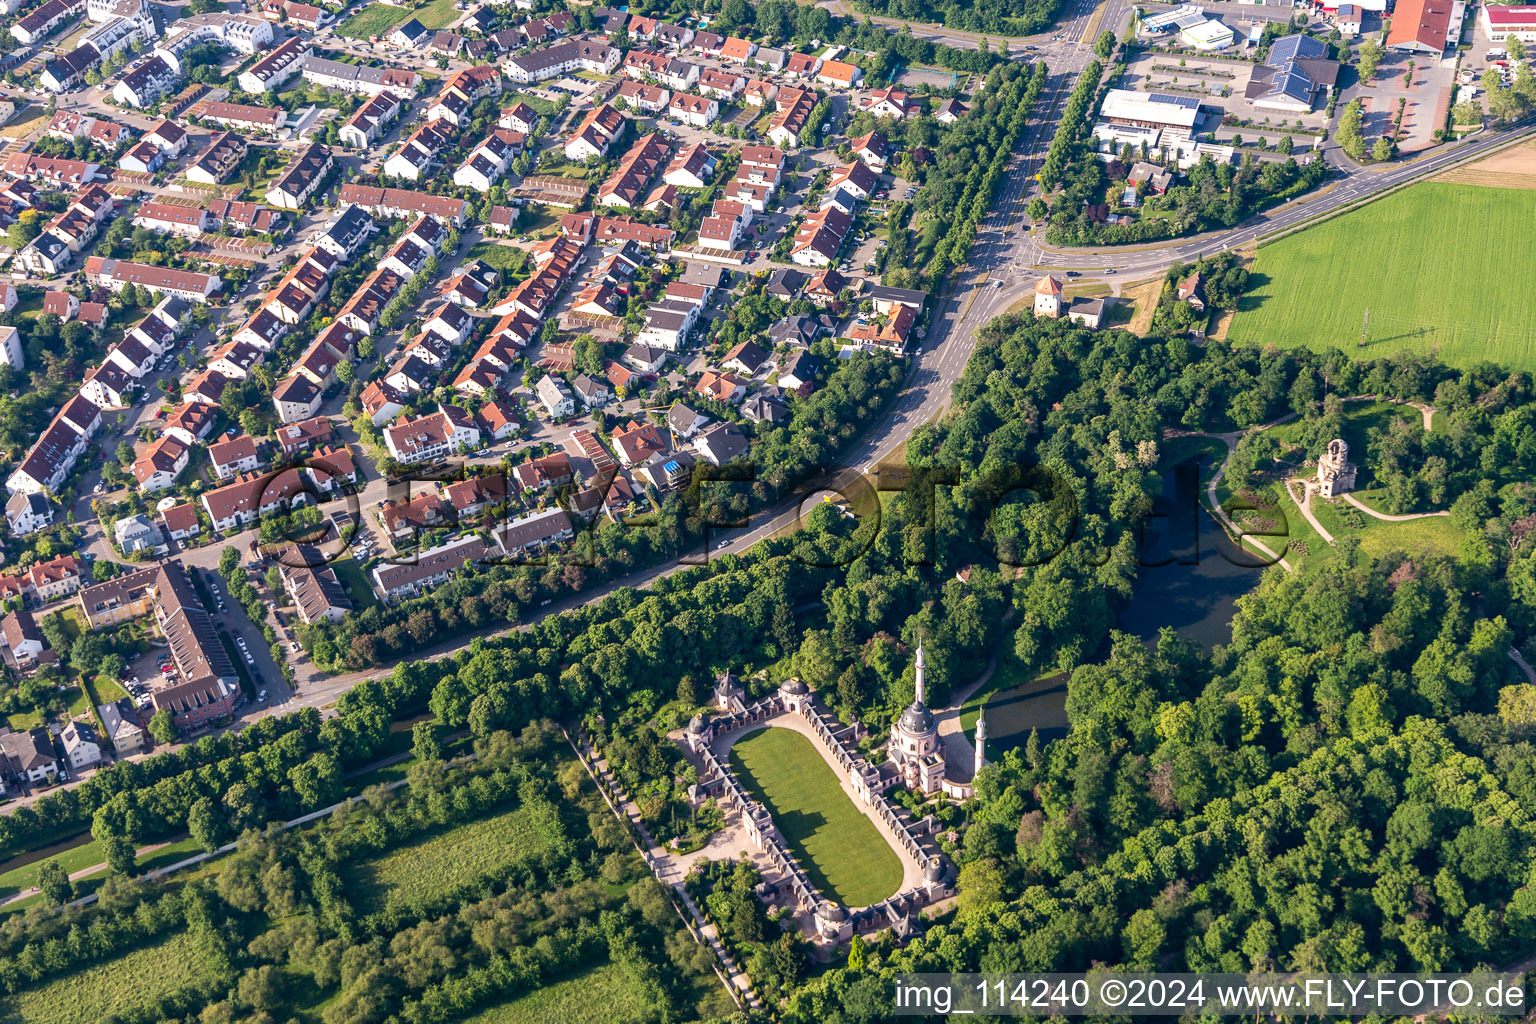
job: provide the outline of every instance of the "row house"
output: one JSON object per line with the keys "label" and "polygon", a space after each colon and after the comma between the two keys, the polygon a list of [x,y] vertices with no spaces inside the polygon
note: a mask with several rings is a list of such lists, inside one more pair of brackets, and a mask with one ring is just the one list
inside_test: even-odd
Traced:
{"label": "row house", "polygon": [[412,181],[419,181],[429,176],[438,163],[438,155],[453,145],[455,141],[451,126],[445,121],[429,120],[403,141],[399,149],[384,162],[382,170],[385,175]]}
{"label": "row house", "polygon": [[28,152],[17,152],[9,155],[3,166],[4,173],[9,176],[66,189],[77,189],[106,178],[98,163],[50,157]]}
{"label": "row house", "polygon": [[453,181],[455,185],[466,187],[482,192],[487,192],[498,182],[521,152],[526,139],[523,135],[510,129],[495,128],[466,158],[463,164],[454,172]]}
{"label": "row house", "polygon": [[204,492],[199,500],[215,532],[227,533],[253,525],[261,519],[285,512],[294,504],[301,504],[312,498],[305,485],[308,470],[287,469],[262,474],[248,473],[223,486]]}
{"label": "row house", "polygon": [[719,102],[715,99],[687,93],[674,93],[668,108],[669,115],[680,122],[695,127],[706,127],[719,118]]}
{"label": "row house", "polygon": [[747,81],[745,77],[734,72],[715,69],[706,69],[701,73],[697,82],[697,89],[702,95],[729,102],[734,102],[741,96],[746,87]]}
{"label": "row house", "polygon": [[189,115],[204,121],[209,121],[228,129],[238,129],[254,133],[274,134],[285,126],[287,113],[282,107],[267,107],[225,102],[207,102],[194,108]]}
{"label": "row house", "polygon": [[178,438],[170,435],[163,435],[149,446],[131,465],[131,471],[136,480],[140,492],[151,492],[171,487],[188,465],[191,448]]}
{"label": "row house", "polygon": [[473,418],[458,407],[439,405],[437,411],[412,421],[404,421],[384,429],[385,445],[391,456],[399,462],[406,464],[438,460],[447,457],[464,448],[472,449],[480,445],[480,431]]}
{"label": "row house", "polygon": [[300,72],[305,80],[324,88],[370,96],[388,92],[403,101],[413,99],[421,79],[420,75],[408,69],[396,68],[383,69],[338,62],[311,55],[304,57],[300,65]]}
{"label": "row house", "polygon": [[300,71],[303,62],[310,52],[310,40],[302,35],[293,35],[238,76],[238,84],[243,91],[258,95],[266,92],[278,90]]}
{"label": "row house", "polygon": [[478,535],[471,535],[455,539],[439,547],[420,552],[406,564],[382,563],[373,570],[374,585],[381,599],[387,603],[396,603],[438,586],[449,579],[452,574],[465,566],[483,561],[492,553]]}
{"label": "row house", "polygon": [[138,208],[133,219],[133,225],[161,233],[174,234],[197,238],[210,228],[208,213],[203,207],[155,200],[145,200]]}
{"label": "row house", "polygon": [[176,67],[160,53],[156,52],[143,59],[119,79],[113,90],[112,98],[121,105],[141,109],[151,107],[170,92],[182,77]]}
{"label": "row house", "polygon": [[528,84],[562,76],[568,72],[584,70],[599,74],[611,74],[619,65],[622,55],[618,49],[601,40],[572,39],[510,58],[502,65],[507,77],[517,83]]}
{"label": "row house", "polygon": [[665,110],[671,98],[670,90],[632,78],[627,78],[621,83],[615,97],[624,101],[627,106],[644,114],[658,114]]}
{"label": "row house", "polygon": [[313,141],[293,156],[288,165],[264,194],[268,203],[281,209],[302,210],[308,205],[334,166],[334,159],[329,147]]}
{"label": "row house", "polygon": [[365,149],[380,138],[389,124],[398,117],[402,104],[397,97],[389,93],[381,93],[364,102],[339,130],[338,136],[341,143],[355,149]]}
{"label": "row house", "polygon": [[344,203],[353,203],[375,216],[389,218],[429,216],[442,223],[462,228],[468,220],[469,204],[467,200],[438,196],[406,189],[382,188],[349,182],[339,190],[339,200]]}
{"label": "row house", "polygon": [[574,129],[563,150],[568,160],[579,161],[605,156],[610,145],[624,132],[627,121],[616,108],[604,103],[590,111]]}
{"label": "row house", "polygon": [[596,197],[597,205],[631,208],[638,206],[651,181],[661,169],[667,165],[671,150],[658,133],[651,133],[635,143],[620,161],[613,174],[599,187]]}
{"label": "row house", "polygon": [[780,89],[775,98],[776,112],[770,121],[770,126],[767,137],[776,147],[793,149],[798,147],[800,134],[808,124],[810,116],[819,101],[816,93],[812,90],[785,87]]}

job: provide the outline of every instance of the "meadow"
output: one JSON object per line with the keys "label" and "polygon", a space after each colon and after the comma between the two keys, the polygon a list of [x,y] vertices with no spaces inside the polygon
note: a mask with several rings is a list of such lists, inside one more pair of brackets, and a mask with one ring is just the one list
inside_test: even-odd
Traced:
{"label": "meadow", "polygon": [[434,0],[412,11],[386,4],[370,4],[356,15],[348,19],[334,30],[338,36],[367,40],[372,35],[383,36],[396,25],[414,16],[424,28],[435,30],[444,28],[458,17],[452,0]]}
{"label": "meadow", "polygon": [[[1289,347],[1340,348],[1361,359],[1404,352],[1433,353],[1451,366],[1468,367],[1486,359],[1517,369],[1536,370],[1536,310],[1523,286],[1528,276],[1520,255],[1529,251],[1528,228],[1536,216],[1536,191],[1432,181],[1418,184],[1367,206],[1261,247],[1251,267],[1255,282],[1230,327],[1229,338],[1235,342]],[[1359,346],[1367,308],[1370,315],[1365,346]]]}
{"label": "meadow", "polygon": [[646,1017],[640,994],[621,968],[610,964],[604,964],[493,1007],[465,1020],[462,1024],[633,1024]]}
{"label": "meadow", "polygon": [[521,807],[436,834],[427,839],[393,851],[356,867],[349,885],[359,909],[366,913],[394,905],[411,905],[449,893],[457,887],[547,848],[550,837],[543,827],[545,816],[539,809]]}
{"label": "meadow", "polygon": [[201,980],[202,969],[188,933],[180,932],[150,946],[69,973],[0,1001],[0,1024],[96,1024],[104,1018],[146,1005],[163,995]]}
{"label": "meadow", "polygon": [[737,741],[730,750],[730,763],[751,795],[765,805],[814,885],[848,907],[868,906],[893,894],[902,883],[903,866],[886,839],[843,791],[837,776],[808,738],[787,728],[768,728]]}

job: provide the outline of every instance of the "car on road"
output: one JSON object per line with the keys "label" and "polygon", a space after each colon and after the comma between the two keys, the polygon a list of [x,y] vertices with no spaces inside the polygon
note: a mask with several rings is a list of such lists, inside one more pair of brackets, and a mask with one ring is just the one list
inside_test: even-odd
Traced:
{"label": "car on road", "polygon": [[258,691],[257,698],[256,698],[258,703],[262,703],[266,701],[267,697],[267,691],[265,690]]}
{"label": "car on road", "polygon": [[1108,268],[1103,271],[1104,275],[1113,275],[1118,272],[1112,268]]}
{"label": "car on road", "polygon": [[1076,278],[1081,276],[1080,272],[1074,271],[1067,271],[1065,275],[1069,278]]}

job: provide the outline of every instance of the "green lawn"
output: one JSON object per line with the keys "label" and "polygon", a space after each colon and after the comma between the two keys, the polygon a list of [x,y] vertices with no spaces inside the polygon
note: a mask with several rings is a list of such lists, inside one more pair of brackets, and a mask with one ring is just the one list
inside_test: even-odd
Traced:
{"label": "green lawn", "polygon": [[356,560],[350,556],[332,561],[329,567],[335,572],[339,582],[345,587],[357,612],[361,612],[379,603],[369,580]]}
{"label": "green lawn", "polygon": [[385,4],[370,4],[358,14],[348,19],[335,29],[336,35],[365,40],[374,35],[383,36],[397,24],[404,21],[411,15],[411,11]]}
{"label": "green lawn", "polygon": [[870,819],[860,812],[841,788],[838,778],[809,738],[789,729],[772,727],[739,740],[730,751],[731,764],[752,796],[765,805],[812,881],[821,890],[849,907],[869,906],[893,894],[899,888],[904,870],[896,853]]}
{"label": "green lawn", "polygon": [[[1363,357],[1387,356],[1399,351],[1436,352],[1442,361],[1463,368],[1488,359],[1514,369],[1536,369],[1536,308],[1523,287],[1535,266],[1527,230],[1536,215],[1536,192],[1428,181],[1261,248],[1252,267],[1255,286],[1245,298],[1228,334],[1233,341],[1286,347],[1341,348]],[[1367,308],[1371,319],[1365,348],[1358,347]]]}
{"label": "green lawn", "polygon": [[356,867],[347,883],[360,909],[366,912],[397,904],[411,904],[448,893],[456,887],[543,850],[550,838],[543,830],[544,816],[529,807],[519,808],[441,832],[425,840],[397,849]]}
{"label": "green lawn", "polygon": [[604,964],[493,1007],[464,1020],[461,1024],[632,1024],[645,1018],[646,1010],[642,995],[622,969],[610,964]]}
{"label": "green lawn", "polygon": [[416,9],[412,14],[426,29],[435,30],[446,28],[460,14],[455,9],[454,0],[431,0],[433,1]]}
{"label": "green lawn", "polygon": [[206,977],[190,937],[183,931],[119,957],[101,961],[0,1001],[0,1024],[97,1024],[103,1019],[142,1007],[167,993],[202,980]]}
{"label": "green lawn", "polygon": [[99,842],[86,835],[86,842],[50,856],[41,857],[6,871],[0,875],[0,896],[7,896],[19,891],[35,886],[42,866],[49,861],[56,861],[62,865],[67,873],[72,873],[103,862],[105,858]]}
{"label": "green lawn", "polygon": [[504,274],[525,266],[527,262],[527,255],[525,251],[514,246],[501,244],[494,241],[482,241],[471,248],[465,255],[464,262],[478,259]]}

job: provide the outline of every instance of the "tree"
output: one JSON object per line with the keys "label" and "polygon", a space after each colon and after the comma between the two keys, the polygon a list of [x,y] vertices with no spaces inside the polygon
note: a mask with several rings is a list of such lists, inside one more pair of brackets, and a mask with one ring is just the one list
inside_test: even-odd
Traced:
{"label": "tree", "polygon": [[1102,60],[1109,60],[1116,46],[1116,37],[1112,31],[1105,30],[1096,38],[1093,49],[1096,56]]}
{"label": "tree", "polygon": [[1030,201],[1027,212],[1032,222],[1039,223],[1045,220],[1049,213],[1047,205],[1043,198],[1037,196]]}
{"label": "tree", "polygon": [[1358,72],[1362,82],[1368,82],[1373,78],[1384,54],[1383,47],[1374,39],[1368,38],[1360,44],[1358,52],[1359,60]]}
{"label": "tree", "polygon": [[1294,144],[1291,136],[1288,132],[1287,134],[1282,135],[1277,147],[1280,154],[1285,155],[1289,155],[1293,153]]}
{"label": "tree", "polygon": [[131,874],[135,866],[136,850],[133,842],[126,837],[115,833],[109,833],[100,839],[110,870],[122,874]]}
{"label": "tree", "polygon": [[149,726],[149,731],[152,737],[159,743],[170,744],[176,740],[178,733],[174,721],[174,716],[168,708],[161,708],[152,716]]}
{"label": "tree", "polygon": [[228,579],[239,566],[240,562],[240,554],[237,548],[231,546],[227,546],[221,551],[218,570],[220,575]]}
{"label": "tree", "polygon": [[435,761],[443,759],[444,748],[435,725],[429,721],[422,721],[414,724],[412,730],[412,752],[418,761]]}
{"label": "tree", "polygon": [[1391,158],[1393,151],[1393,145],[1387,137],[1383,136],[1377,139],[1372,148],[1372,156],[1375,161],[1385,161]]}
{"label": "tree", "polygon": [[1521,39],[1516,36],[1510,35],[1506,41],[1506,52],[1509,59],[1513,62],[1518,64],[1524,61],[1526,56],[1526,49]]}
{"label": "tree", "polygon": [[211,797],[205,796],[196,800],[188,810],[187,824],[190,836],[205,852],[214,853],[222,844],[223,819],[220,809]]}
{"label": "tree", "polygon": [[1335,132],[1335,139],[1348,155],[1357,160],[1361,158],[1364,152],[1365,143],[1362,131],[1363,117],[1361,100],[1356,99],[1347,104]]}
{"label": "tree", "polygon": [[64,867],[56,860],[49,860],[43,864],[38,876],[38,887],[46,901],[53,905],[63,905],[73,898],[74,893],[72,884]]}

